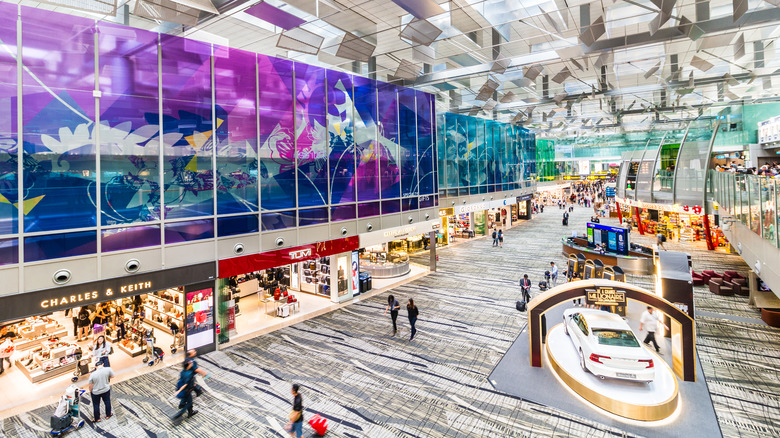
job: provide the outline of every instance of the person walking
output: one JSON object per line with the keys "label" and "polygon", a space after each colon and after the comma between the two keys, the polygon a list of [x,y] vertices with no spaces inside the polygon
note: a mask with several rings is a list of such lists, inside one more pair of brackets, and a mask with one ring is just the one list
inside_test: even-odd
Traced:
{"label": "person walking", "polygon": [[417,331],[416,328],[416,324],[419,313],[419,311],[415,304],[413,299],[409,297],[407,307],[408,317],[411,328],[411,335],[409,340],[412,341],[415,336]]}
{"label": "person walking", "polygon": [[303,406],[302,397],[300,393],[300,386],[297,384],[293,384],[291,390],[293,397],[292,409],[289,415],[289,422],[285,428],[293,438],[301,438],[303,434]]}
{"label": "person walking", "polygon": [[93,346],[92,355],[97,363],[102,363],[106,368],[110,367],[110,364],[108,356],[111,350],[111,344],[105,341],[105,336],[101,334],[97,338]]}
{"label": "person walking", "polygon": [[504,239],[502,230],[499,229],[498,232],[498,243],[500,248],[504,247],[503,246],[503,241]]}
{"label": "person walking", "polygon": [[494,247],[498,246],[498,234],[496,230],[494,229],[492,233],[493,244],[491,245]]}
{"label": "person walking", "polygon": [[400,303],[397,301],[393,295],[388,295],[388,304],[384,313],[385,316],[389,309],[393,325],[393,332],[392,336],[394,337],[397,333],[397,319],[400,307]]}
{"label": "person walking", "polygon": [[662,325],[668,329],[668,328],[656,314],[651,306],[647,306],[647,309],[641,315],[639,328],[640,332],[644,329],[648,332],[644,339],[643,343],[648,346],[652,343],[657,353],[660,353],[660,348],[655,339],[655,334],[658,327]]}
{"label": "person walking", "polygon": [[553,287],[557,285],[558,269],[558,268],[555,263],[555,262],[550,261],[551,270],[550,268],[551,275],[551,279],[552,285]]}
{"label": "person walking", "polygon": [[526,303],[530,302],[530,296],[531,282],[527,274],[524,274],[523,279],[520,280],[520,285],[522,294],[522,298]]}
{"label": "person walking", "polygon": [[108,366],[104,366],[103,362],[99,361],[96,365],[96,369],[91,373],[88,381],[88,385],[91,396],[91,400],[93,405],[93,421],[96,423],[102,421],[100,415],[100,402],[102,401],[105,407],[105,419],[110,419],[113,415],[111,402],[110,379],[115,376],[113,370]]}
{"label": "person walking", "polygon": [[193,409],[193,403],[192,392],[194,391],[196,383],[195,382],[194,361],[185,361],[177,385],[177,392],[175,393],[175,397],[180,399],[179,407],[179,411],[173,416],[173,420],[178,420],[187,412],[190,418],[199,412]]}

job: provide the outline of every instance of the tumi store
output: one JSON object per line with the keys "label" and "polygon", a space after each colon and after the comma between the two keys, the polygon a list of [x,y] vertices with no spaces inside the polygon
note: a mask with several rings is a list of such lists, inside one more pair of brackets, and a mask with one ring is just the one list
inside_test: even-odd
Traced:
{"label": "tumi store", "polygon": [[359,293],[357,281],[352,282],[353,276],[357,277],[357,259],[359,240],[357,235],[328,241],[219,260],[218,303],[218,342],[222,344],[238,337],[282,323],[285,319],[325,309],[336,303],[347,301]]}
{"label": "tumi store", "polygon": [[215,350],[214,287],[216,264],[212,262],[151,272],[0,297],[0,326],[2,330],[0,341],[0,357],[8,357],[12,365],[4,369],[0,376],[5,395],[1,398],[4,405],[12,406],[32,397],[48,396],[52,388],[59,390],[74,381],[85,380],[97,361],[107,362],[117,374],[159,362],[161,358],[192,348],[205,352]]}

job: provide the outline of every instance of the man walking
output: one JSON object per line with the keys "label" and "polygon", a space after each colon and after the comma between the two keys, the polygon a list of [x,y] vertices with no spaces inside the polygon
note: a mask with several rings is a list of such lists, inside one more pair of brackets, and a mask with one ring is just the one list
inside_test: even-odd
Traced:
{"label": "man walking", "polygon": [[640,332],[646,327],[647,333],[643,342],[646,345],[650,346],[651,341],[657,353],[660,353],[660,348],[656,341],[655,336],[656,331],[659,325],[661,325],[669,329],[656,314],[651,306],[647,306],[647,309],[641,315],[639,328]]}
{"label": "man walking", "polygon": [[551,267],[550,272],[551,272],[551,276],[552,286],[556,286],[557,283],[558,269],[555,263],[551,261],[550,263]]}
{"label": "man walking", "polygon": [[90,374],[89,381],[89,389],[93,406],[93,421],[96,423],[102,421],[100,415],[100,405],[101,399],[105,407],[106,419],[110,419],[113,415],[110,397],[110,378],[114,377],[114,373],[110,367],[104,366],[104,362],[96,362],[96,369]]}
{"label": "man walking", "polygon": [[293,403],[292,410],[289,415],[289,421],[287,429],[291,437],[296,438],[301,438],[303,434],[302,430],[303,424],[303,410],[302,397],[299,391],[300,388],[298,384],[293,384],[291,390],[293,397]]}
{"label": "man walking", "polygon": [[522,294],[522,298],[526,303],[530,302],[530,296],[531,282],[527,274],[524,274],[523,279],[520,280],[520,285]]}
{"label": "man walking", "polygon": [[496,230],[494,229],[492,233],[493,244],[491,245],[494,247],[498,246],[498,236]]}

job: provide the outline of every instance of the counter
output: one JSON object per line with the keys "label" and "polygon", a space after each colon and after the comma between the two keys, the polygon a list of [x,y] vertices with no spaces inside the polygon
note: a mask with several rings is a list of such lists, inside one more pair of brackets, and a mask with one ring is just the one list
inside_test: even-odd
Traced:
{"label": "counter", "polygon": [[601,260],[605,266],[618,266],[626,273],[631,274],[648,275],[654,273],[654,268],[653,257],[639,252],[630,251],[628,256],[611,253],[602,254],[592,249],[587,246],[587,240],[583,238],[572,238],[573,242],[569,242],[567,238],[562,238],[563,255],[582,253],[588,259],[594,260],[595,259]]}
{"label": "counter", "polygon": [[373,278],[391,278],[404,275],[410,272],[410,267],[408,259],[407,261],[393,263],[389,262],[380,263],[376,262],[369,262],[365,260],[361,260],[360,265],[360,270],[363,271],[370,272]]}

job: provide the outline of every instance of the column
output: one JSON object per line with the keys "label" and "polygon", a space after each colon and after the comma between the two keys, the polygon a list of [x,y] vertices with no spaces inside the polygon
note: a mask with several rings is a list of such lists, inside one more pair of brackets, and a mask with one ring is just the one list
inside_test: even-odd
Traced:
{"label": "column", "polygon": [[436,231],[431,231],[429,234],[430,243],[429,247],[430,247],[429,251],[430,255],[429,268],[431,272],[435,272],[436,270],[437,259],[436,246]]}

